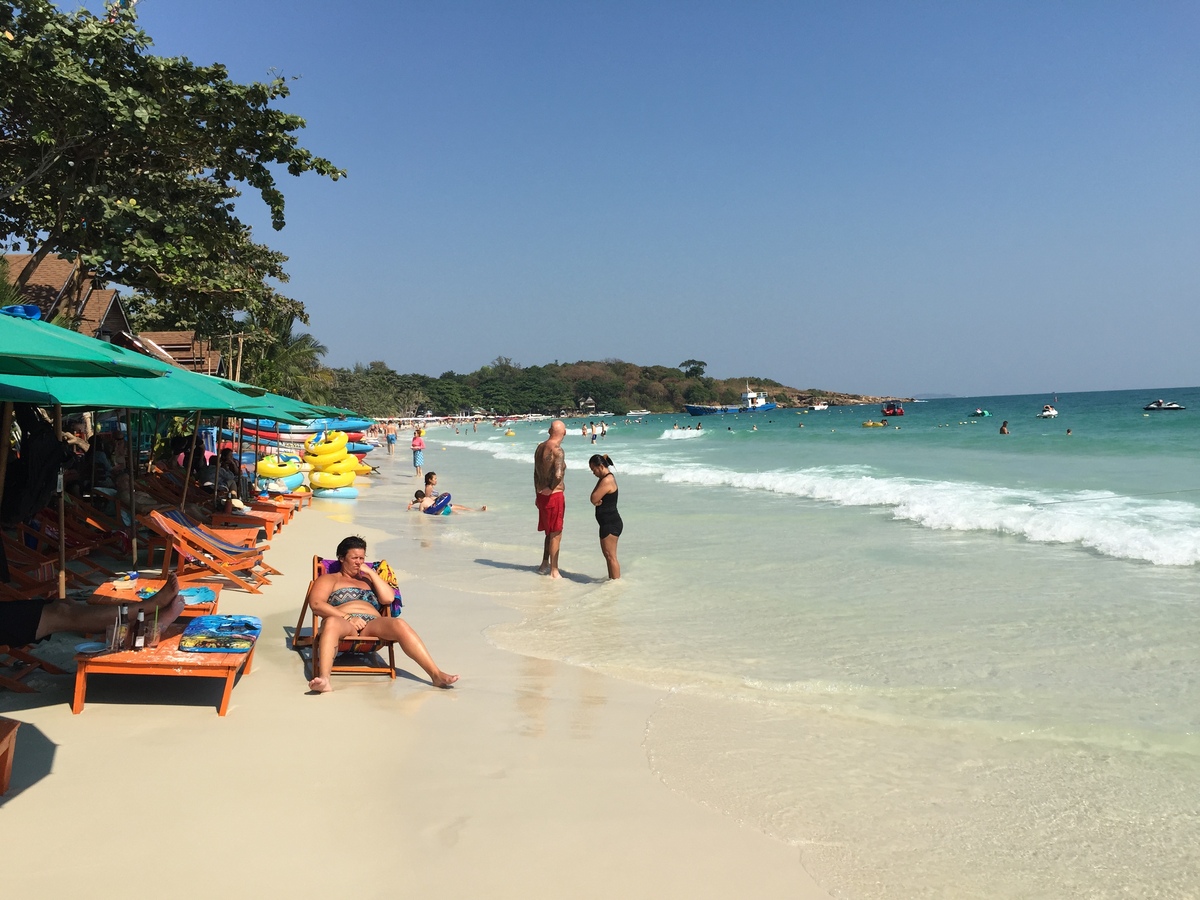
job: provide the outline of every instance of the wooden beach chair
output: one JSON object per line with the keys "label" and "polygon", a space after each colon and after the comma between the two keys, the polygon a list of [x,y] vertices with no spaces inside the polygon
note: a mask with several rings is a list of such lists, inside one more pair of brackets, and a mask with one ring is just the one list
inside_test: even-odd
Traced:
{"label": "wooden beach chair", "polygon": [[[394,641],[372,637],[343,638],[339,643],[338,654],[331,669],[331,674],[386,674],[395,679]],[[337,560],[326,560],[314,555],[313,578],[306,592],[292,641],[292,648],[297,650],[306,647],[311,647],[315,667],[316,648],[320,637],[321,619],[312,609],[309,596],[316,579],[327,572],[336,570]],[[388,662],[386,666],[375,664],[369,661],[386,647]],[[338,661],[342,654],[356,654],[364,658],[362,662]],[[387,566],[386,571],[391,572],[390,566],[383,560],[369,564],[378,569]],[[304,634],[304,621],[311,616],[311,629],[308,634]],[[381,616],[390,616],[390,607],[385,606]],[[394,574],[389,584],[394,580]]]}
{"label": "wooden beach chair", "polygon": [[17,730],[21,723],[15,720],[0,717],[0,797],[7,793],[10,783],[13,758],[15,754],[15,742]]}
{"label": "wooden beach chair", "polygon": [[169,542],[164,558],[162,574],[166,578],[170,573],[173,554],[179,556],[175,571],[181,583],[193,583],[207,578],[218,577],[228,580],[252,593],[261,593],[261,586],[271,583],[267,575],[279,573],[265,564],[261,547],[240,547],[212,536],[197,528],[186,527],[157,511],[152,511],[143,519],[149,527]]}
{"label": "wooden beach chair", "polygon": [[8,670],[6,674],[0,672],[0,686],[19,693],[36,693],[35,689],[23,683],[22,679],[39,669],[51,674],[65,674],[64,670],[34,656],[25,649],[0,644],[0,668]]}
{"label": "wooden beach chair", "polygon": [[[269,548],[269,544],[258,544],[259,529],[253,525],[247,528],[214,528],[192,519],[186,514],[173,507],[164,507],[156,511],[185,528],[194,529],[216,540],[230,544],[242,550],[259,549],[265,553]],[[153,566],[155,556],[160,550],[164,552],[171,541],[151,529],[144,544],[147,548],[146,564],[148,568]],[[280,574],[264,562],[264,568],[271,574]],[[144,516],[138,519],[150,530],[150,525]]]}

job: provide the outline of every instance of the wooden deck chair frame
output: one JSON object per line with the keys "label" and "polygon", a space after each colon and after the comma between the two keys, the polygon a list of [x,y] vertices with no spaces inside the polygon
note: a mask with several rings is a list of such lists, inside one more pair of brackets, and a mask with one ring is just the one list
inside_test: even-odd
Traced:
{"label": "wooden deck chair frame", "polygon": [[15,742],[17,730],[22,723],[16,720],[0,717],[0,796],[6,794],[10,784],[13,758],[15,754]]}
{"label": "wooden deck chair frame", "polygon": [[[339,647],[339,655],[346,653],[359,653],[370,657],[386,647],[388,658],[387,667],[363,664],[339,663],[336,655],[330,674],[388,674],[395,679],[395,660],[394,641],[377,638],[343,639]],[[314,670],[315,671],[316,648],[320,633],[320,618],[311,608],[310,595],[315,580],[325,573],[320,555],[313,555],[313,579],[306,592],[292,641],[292,649],[311,647]],[[304,619],[311,616],[311,634],[303,635]],[[385,606],[381,613],[385,617],[390,616],[390,607]],[[367,642],[374,642],[374,648],[366,646]]]}
{"label": "wooden deck chair frame", "polygon": [[153,530],[171,541],[165,554],[162,572],[164,578],[170,574],[172,557],[177,555],[179,559],[175,571],[181,583],[191,583],[212,577],[224,578],[252,593],[261,593],[261,586],[270,584],[263,558],[262,548],[247,548],[243,553],[237,554],[202,531],[185,527],[154,510],[142,519]]}
{"label": "wooden deck chair frame", "polygon": [[[270,548],[268,544],[258,545],[258,529],[255,525],[248,528],[212,528],[194,520],[174,507],[157,510],[160,514],[175,521],[185,527],[197,530],[217,540],[248,550],[258,549],[264,552]],[[156,554],[160,551],[165,551],[168,540],[152,529],[145,543],[147,549],[146,566],[152,568]],[[278,570],[268,565],[264,560],[261,565],[268,574],[281,574]]]}
{"label": "wooden deck chair frame", "polygon": [[0,686],[19,693],[36,693],[36,689],[25,684],[21,680],[31,673],[39,669],[51,674],[65,674],[64,670],[45,661],[20,648],[0,644],[0,666],[11,670],[10,674],[0,674]]}

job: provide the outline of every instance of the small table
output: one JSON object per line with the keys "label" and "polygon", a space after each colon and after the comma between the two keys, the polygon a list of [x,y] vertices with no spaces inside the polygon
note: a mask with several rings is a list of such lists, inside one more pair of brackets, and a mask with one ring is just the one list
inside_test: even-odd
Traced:
{"label": "small table", "polygon": [[76,654],[75,659],[77,666],[72,711],[76,715],[82,711],[85,699],[87,678],[89,674],[121,674],[224,678],[225,686],[218,710],[219,716],[225,716],[234,682],[239,671],[249,674],[251,670],[254,648],[244,653],[214,653],[181,651],[178,647],[183,628],[173,624],[156,647],[137,651],[128,650],[102,653],[97,655]]}
{"label": "small table", "polygon": [[[88,599],[88,603],[108,605],[116,605],[122,602],[134,603],[141,602],[138,592],[142,589],[148,589],[158,592],[165,584],[167,579],[138,577],[136,589],[120,589],[112,582],[106,582],[95,589],[92,597]],[[191,618],[203,615],[217,614],[222,585],[218,583],[204,583],[181,585],[181,590],[190,587],[206,587],[213,591],[214,599],[210,602],[187,605],[180,614],[179,618]]]}

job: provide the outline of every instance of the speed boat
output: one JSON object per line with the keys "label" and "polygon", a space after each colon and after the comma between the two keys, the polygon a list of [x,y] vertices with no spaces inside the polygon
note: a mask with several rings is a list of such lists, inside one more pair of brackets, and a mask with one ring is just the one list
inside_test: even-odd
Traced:
{"label": "speed boat", "polygon": [[976,408],[973,413],[969,416],[970,418],[985,417],[992,417],[990,411],[980,408]]}
{"label": "speed boat", "polygon": [[1161,398],[1143,407],[1144,411],[1166,411],[1183,410],[1187,408],[1175,402],[1165,402]]}
{"label": "speed boat", "polygon": [[1036,417],[1045,419],[1058,417],[1059,413],[1053,406],[1046,404],[1040,413],[1038,413]]}

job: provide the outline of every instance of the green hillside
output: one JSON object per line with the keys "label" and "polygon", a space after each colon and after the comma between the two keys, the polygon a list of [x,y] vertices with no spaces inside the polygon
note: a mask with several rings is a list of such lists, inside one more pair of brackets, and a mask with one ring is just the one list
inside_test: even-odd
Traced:
{"label": "green hillside", "polygon": [[737,403],[748,383],[754,391],[765,391],[781,406],[804,406],[818,399],[833,404],[877,402],[881,399],[815,389],[796,389],[767,378],[748,376],[718,380],[705,375],[706,363],[690,359],[677,366],[643,366],[618,360],[587,361],[524,367],[502,356],[471,374],[447,372],[438,377],[415,374],[399,374],[382,362],[333,370],[332,402],[374,417],[411,416],[427,412],[437,415],[454,415],[480,411],[493,415],[539,414],[560,415],[581,411],[581,404],[590,397],[596,411],[609,411],[621,416],[631,409],[646,409],[660,413],[682,412],[685,403]]}

